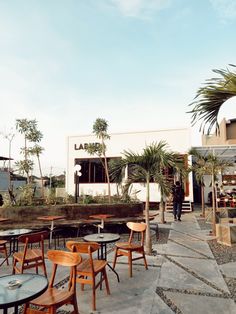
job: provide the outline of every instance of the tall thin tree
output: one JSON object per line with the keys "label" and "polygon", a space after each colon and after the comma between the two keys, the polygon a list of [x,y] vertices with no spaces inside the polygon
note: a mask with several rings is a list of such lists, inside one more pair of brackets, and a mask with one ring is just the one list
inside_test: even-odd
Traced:
{"label": "tall thin tree", "polygon": [[108,164],[106,153],[106,149],[105,140],[110,139],[110,135],[107,133],[108,129],[108,123],[105,119],[99,118],[97,118],[93,125],[93,133],[95,134],[97,138],[101,140],[101,141],[100,145],[96,145],[90,144],[87,146],[86,151],[91,155],[96,155],[99,157],[104,168],[107,182],[108,190],[108,196],[109,204],[111,201],[111,195],[110,180]]}

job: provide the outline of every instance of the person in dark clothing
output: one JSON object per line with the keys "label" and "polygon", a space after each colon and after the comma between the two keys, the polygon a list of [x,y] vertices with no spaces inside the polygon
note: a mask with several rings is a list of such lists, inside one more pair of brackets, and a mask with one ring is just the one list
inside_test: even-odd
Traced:
{"label": "person in dark clothing", "polygon": [[181,221],[182,205],[182,203],[184,199],[184,191],[182,187],[181,186],[179,181],[176,181],[176,183],[174,187],[173,188],[173,212],[174,218],[176,221],[178,217],[178,221]]}
{"label": "person in dark clothing", "polygon": [[2,206],[4,204],[2,194],[0,194],[0,206]]}

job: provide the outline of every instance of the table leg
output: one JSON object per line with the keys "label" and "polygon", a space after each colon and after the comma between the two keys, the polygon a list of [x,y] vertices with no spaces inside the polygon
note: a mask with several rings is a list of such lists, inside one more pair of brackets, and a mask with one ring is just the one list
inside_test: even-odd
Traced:
{"label": "table leg", "polygon": [[49,245],[50,249],[51,247],[52,239],[52,235],[54,227],[54,222],[52,219],[51,223],[50,232]]}
{"label": "table leg", "polygon": [[114,272],[117,277],[118,282],[120,282],[119,276],[115,269],[108,263],[107,262],[107,266]]}
{"label": "table leg", "polygon": [[[101,246],[101,259],[103,259],[107,261],[107,245],[106,243],[102,243]],[[107,262],[107,266],[116,274],[118,282],[120,282],[119,276],[118,274],[112,266],[108,263]]]}
{"label": "table leg", "polygon": [[18,314],[18,306],[16,304],[15,307],[14,314]]}
{"label": "table leg", "polygon": [[104,228],[104,219],[101,219],[101,224],[98,224],[98,233],[100,233],[102,228],[103,230]]}

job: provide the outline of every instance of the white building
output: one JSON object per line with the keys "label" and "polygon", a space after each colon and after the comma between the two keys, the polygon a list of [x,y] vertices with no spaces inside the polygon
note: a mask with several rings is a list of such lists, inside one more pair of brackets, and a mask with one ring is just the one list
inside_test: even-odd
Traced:
{"label": "white building", "polygon": [[[92,143],[95,145],[100,142],[95,135],[85,135],[83,136],[69,136],[67,140],[67,161],[66,184],[66,190],[68,194],[75,195],[75,165],[80,164],[82,168],[81,171],[82,175],[79,179],[79,194],[98,195],[107,195],[107,187],[104,169],[98,157],[89,155],[85,149],[87,145]],[[187,164],[191,164],[191,161],[187,154],[187,153],[191,146],[190,135],[190,129],[186,128],[181,128],[177,129],[171,129],[152,131],[136,132],[120,133],[110,134],[110,140],[106,140],[106,155],[109,159],[122,157],[122,152],[125,150],[130,150],[137,153],[142,153],[142,151],[146,146],[156,142],[164,141],[168,144],[168,149],[181,155]],[[185,183],[185,200],[193,201],[192,174],[190,173],[188,178]],[[145,187],[139,183],[134,183],[132,189],[133,194],[138,191],[137,198],[142,201],[145,201]],[[160,200],[160,195],[157,184],[151,182],[150,193],[150,201],[157,202]],[[117,187],[115,183],[111,183],[111,194],[117,194]]]}

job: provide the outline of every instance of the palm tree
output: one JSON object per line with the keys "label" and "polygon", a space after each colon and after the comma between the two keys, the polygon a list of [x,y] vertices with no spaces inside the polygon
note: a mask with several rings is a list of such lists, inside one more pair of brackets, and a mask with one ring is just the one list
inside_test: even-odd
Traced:
{"label": "palm tree", "polygon": [[[97,118],[93,125],[93,132],[96,136],[97,138],[101,140],[101,144],[98,146],[92,145],[94,144],[89,144],[87,148],[85,149],[90,155],[94,155],[94,154],[98,155],[104,168],[108,186],[108,195],[109,203],[111,202],[111,198],[110,179],[108,165],[106,154],[106,149],[105,140],[110,139],[110,137],[108,133],[107,134],[108,125],[107,121],[105,119]],[[104,163],[103,161],[101,157],[101,155],[104,159]]]}
{"label": "palm tree", "polygon": [[44,186],[42,170],[40,159],[40,155],[41,155],[44,149],[44,148],[40,146],[37,144],[35,144],[35,146],[31,148],[29,148],[29,152],[31,155],[35,155],[37,158],[39,169],[41,181],[41,195],[43,199],[44,196]]}
{"label": "palm tree", "polygon": [[127,166],[129,171],[127,183],[128,185],[132,182],[142,182],[146,187],[145,215],[145,221],[147,226],[146,235],[146,248],[147,254],[151,254],[152,250],[152,245],[150,233],[149,213],[150,191],[150,182],[153,181],[163,185],[163,191],[164,189],[164,185],[167,185],[167,181],[165,175],[160,172],[161,166],[162,165],[166,164],[165,157],[166,159],[165,150],[166,143],[162,141],[158,143],[159,144],[154,143],[144,148],[142,154],[135,153],[131,151],[123,151],[124,158],[120,159],[120,163],[113,164],[113,168],[111,170],[111,176],[119,175]]}
{"label": "palm tree", "polygon": [[[195,124],[198,120],[203,120],[201,124],[200,130],[204,132],[206,124],[209,124],[208,131],[209,134],[214,125],[219,132],[219,126],[217,120],[218,114],[220,109],[224,102],[233,97],[236,96],[236,72],[228,69],[224,70],[219,70],[215,69],[213,72],[220,75],[220,78],[213,78],[206,81],[206,86],[199,88],[196,95],[195,100],[189,105],[193,105],[195,107],[188,113],[192,113],[192,123]],[[231,64],[230,66],[235,68],[236,66]]]}
{"label": "palm tree", "polygon": [[218,174],[223,172],[227,167],[233,166],[234,165],[226,160],[221,159],[217,156],[213,154],[208,154],[206,158],[207,158],[206,165],[205,164],[206,173],[211,175],[212,196],[212,234],[216,236],[216,189],[215,182]]}
{"label": "palm tree", "polygon": [[165,223],[165,213],[164,215],[165,209],[165,201],[166,197],[170,194],[172,186],[172,182],[168,180],[168,178],[167,177],[162,175],[167,168],[172,168],[176,171],[177,171],[181,168],[178,164],[179,159],[179,155],[176,154],[172,152],[167,152],[165,149],[160,160],[159,169],[157,169],[156,174],[154,178],[155,182],[159,184],[158,185],[160,192],[161,196],[160,203],[160,221],[161,223]]}
{"label": "palm tree", "polygon": [[195,158],[194,164],[193,165],[191,169],[195,174],[196,180],[199,185],[200,185],[201,189],[201,201],[202,213],[202,217],[205,217],[205,201],[204,197],[205,191],[204,193],[205,187],[204,178],[207,173],[207,160],[208,162],[207,156],[202,156],[196,149],[192,148],[191,150],[190,148],[189,154],[194,156]]}

